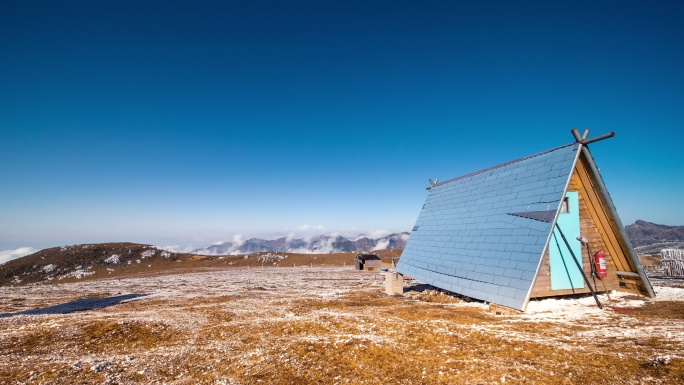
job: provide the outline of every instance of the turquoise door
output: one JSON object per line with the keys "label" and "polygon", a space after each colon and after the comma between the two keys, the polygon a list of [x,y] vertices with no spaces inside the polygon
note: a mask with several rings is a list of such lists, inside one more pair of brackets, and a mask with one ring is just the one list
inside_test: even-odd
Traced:
{"label": "turquoise door", "polygon": [[[572,289],[575,288],[579,289],[584,287],[584,283],[581,271],[578,268],[576,263],[572,260],[572,256],[556,227],[554,225],[554,230],[549,247],[551,286],[552,290]],[[577,191],[568,191],[562,205],[557,222],[579,263],[582,267],[581,254],[581,243],[576,239],[580,234],[578,195]]]}

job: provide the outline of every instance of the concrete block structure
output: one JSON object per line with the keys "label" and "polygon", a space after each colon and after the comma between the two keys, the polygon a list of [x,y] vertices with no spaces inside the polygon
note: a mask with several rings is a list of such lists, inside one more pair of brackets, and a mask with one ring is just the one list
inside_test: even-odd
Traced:
{"label": "concrete block structure", "polygon": [[404,285],[404,280],[402,275],[394,272],[385,272],[385,293],[391,295],[403,295]]}

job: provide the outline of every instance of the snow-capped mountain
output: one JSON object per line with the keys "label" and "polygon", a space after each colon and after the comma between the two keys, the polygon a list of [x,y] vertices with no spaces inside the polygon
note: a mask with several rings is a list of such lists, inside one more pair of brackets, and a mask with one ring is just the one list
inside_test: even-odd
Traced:
{"label": "snow-capped mountain", "polygon": [[334,236],[322,235],[300,239],[292,239],[284,237],[272,240],[253,238],[243,242],[228,242],[194,250],[198,254],[213,255],[246,254],[258,252],[280,252],[310,254],[317,254],[343,252],[354,252],[404,248],[409,236],[408,232],[390,234],[380,238],[371,238],[367,236],[360,236],[352,240],[343,236]]}

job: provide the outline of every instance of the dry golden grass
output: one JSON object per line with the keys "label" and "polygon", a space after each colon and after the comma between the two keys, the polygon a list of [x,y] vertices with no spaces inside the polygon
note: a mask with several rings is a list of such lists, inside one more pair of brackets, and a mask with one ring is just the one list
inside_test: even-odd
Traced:
{"label": "dry golden grass", "polygon": [[[601,327],[655,327],[681,321],[681,302],[656,302],[625,315],[607,311],[598,324],[552,319],[534,320],[513,316],[496,316],[482,305],[464,303],[432,294],[413,296],[387,296],[376,287],[360,287],[323,296],[301,291],[294,294],[264,285],[248,284],[230,293],[185,297],[143,298],[106,309],[78,314],[0,319],[6,329],[0,335],[0,384],[78,384],[97,383],[120,384],[150,383],[181,384],[604,384],[684,384],[684,351],[677,341],[655,336],[602,337]],[[334,282],[336,290],[346,285],[345,276]]]}
{"label": "dry golden grass", "polygon": [[636,318],[652,320],[653,318],[664,319],[673,319],[684,320],[684,302],[678,301],[661,301],[657,303],[646,304],[642,307],[634,309],[631,315]]}
{"label": "dry golden grass", "polygon": [[134,321],[92,321],[81,326],[82,331],[75,336],[72,341],[77,349],[83,349],[92,354],[99,354],[105,352],[112,352],[116,354],[122,354],[128,352],[143,350],[148,350],[174,342],[173,331],[166,325],[159,323],[154,323]]}
{"label": "dry golden grass", "polygon": [[425,290],[418,295],[417,298],[422,301],[426,302],[441,303],[458,303],[463,301],[456,297],[455,296],[449,295],[437,290]]}

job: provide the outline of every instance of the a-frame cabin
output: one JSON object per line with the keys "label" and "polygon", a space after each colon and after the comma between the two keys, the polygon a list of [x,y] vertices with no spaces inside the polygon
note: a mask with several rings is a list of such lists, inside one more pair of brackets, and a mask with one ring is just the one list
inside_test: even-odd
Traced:
{"label": "a-frame cabin", "polygon": [[[582,135],[572,129],[577,142],[440,183],[430,183],[428,196],[396,269],[400,273],[451,292],[524,311],[530,299],[534,298],[616,290],[654,297],[654,293],[638,257],[629,240],[587,145],[614,135],[613,133],[587,140],[588,130]],[[595,255],[600,252],[605,255],[607,274],[601,279],[595,273]]]}

